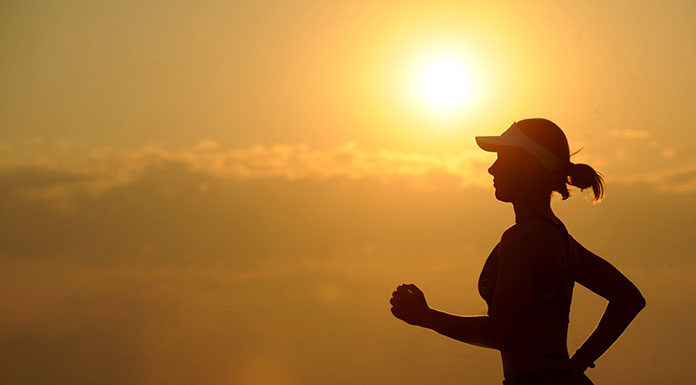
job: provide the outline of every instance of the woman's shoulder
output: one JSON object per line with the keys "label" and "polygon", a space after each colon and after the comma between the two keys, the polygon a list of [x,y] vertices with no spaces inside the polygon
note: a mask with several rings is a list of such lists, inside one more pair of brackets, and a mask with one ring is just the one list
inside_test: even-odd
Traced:
{"label": "woman's shoulder", "polygon": [[500,244],[503,250],[503,254],[507,254],[509,259],[516,255],[528,260],[532,258],[544,264],[550,263],[552,266],[565,267],[565,260],[562,241],[559,235],[558,229],[552,224],[542,219],[531,218],[514,225],[509,228],[503,233]]}
{"label": "woman's shoulder", "polygon": [[538,241],[544,243],[549,241],[558,239],[558,228],[553,224],[546,220],[536,217],[531,217],[517,223],[505,230],[501,238],[501,242],[533,242]]}

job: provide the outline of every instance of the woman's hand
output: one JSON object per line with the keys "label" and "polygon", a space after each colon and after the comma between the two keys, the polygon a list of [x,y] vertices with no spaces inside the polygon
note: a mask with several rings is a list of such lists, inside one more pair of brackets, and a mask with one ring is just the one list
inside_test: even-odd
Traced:
{"label": "woman's hand", "polygon": [[412,325],[427,327],[428,316],[431,310],[427,304],[423,292],[413,284],[402,284],[396,288],[392,295],[390,302],[392,306],[391,311],[394,316]]}

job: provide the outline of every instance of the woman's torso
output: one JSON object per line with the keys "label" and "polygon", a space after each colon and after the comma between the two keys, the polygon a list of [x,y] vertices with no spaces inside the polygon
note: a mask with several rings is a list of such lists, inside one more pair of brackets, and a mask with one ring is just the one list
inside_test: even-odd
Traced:
{"label": "woman's torso", "polygon": [[[554,371],[568,369],[567,335],[569,318],[570,305],[574,283],[571,271],[569,239],[566,229],[562,222],[556,218],[534,216],[525,218],[539,218],[554,225],[559,233],[560,242],[556,245],[548,245],[558,252],[561,260],[565,262],[562,269],[550,279],[539,279],[535,281],[533,305],[530,309],[524,328],[527,341],[524,351],[501,351],[501,355],[505,378],[510,378],[524,374]],[[497,266],[497,254],[498,244],[489,255],[479,278],[479,293],[488,305],[488,314],[490,315],[495,286]]]}

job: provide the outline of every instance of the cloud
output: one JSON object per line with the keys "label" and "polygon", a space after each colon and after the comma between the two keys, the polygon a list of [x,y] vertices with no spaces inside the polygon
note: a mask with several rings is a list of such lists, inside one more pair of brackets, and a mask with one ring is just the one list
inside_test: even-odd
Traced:
{"label": "cloud", "polygon": [[[663,158],[668,159],[674,158],[677,154],[677,150],[668,144],[654,138],[650,132],[645,130],[623,129],[612,129],[607,132],[609,136],[615,139],[626,139],[630,141],[634,141],[647,144],[651,148],[659,150],[657,154]],[[615,148],[614,153],[616,159],[621,161],[630,160],[630,157],[625,154],[627,153],[626,148],[621,147]]]}
{"label": "cloud", "polygon": [[[108,191],[134,183],[142,179],[147,170],[171,166],[182,167],[194,173],[221,180],[265,180],[278,178],[290,181],[299,180],[323,181],[334,178],[346,178],[352,180],[375,178],[382,181],[405,178],[411,187],[421,189],[448,187],[463,189],[470,187],[490,189],[492,177],[487,172],[494,155],[475,149],[438,153],[409,152],[381,149],[370,151],[360,148],[353,140],[330,149],[314,149],[303,143],[287,144],[256,145],[245,148],[224,148],[213,140],[205,140],[179,150],[150,145],[128,150],[118,150],[107,148],[95,148],[86,153],[67,156],[44,154],[35,159],[12,160],[9,156],[0,163],[0,176],[5,179],[5,187],[22,196],[51,203],[57,209],[70,212],[74,198],[101,195]],[[640,170],[629,153],[617,147],[615,162],[610,162],[600,155],[584,153],[582,161],[596,167],[606,178],[608,183],[634,183],[640,181],[654,186],[657,192],[687,193],[696,190],[696,177],[693,172],[693,163],[675,167],[676,150],[669,148],[662,149],[661,158],[668,164],[653,166],[647,170]],[[648,132],[634,130],[611,130],[610,136],[626,138],[651,139]],[[199,188],[203,190],[209,188],[209,182],[202,182]],[[40,178],[50,174],[51,178]]]}
{"label": "cloud", "polygon": [[610,136],[629,139],[647,139],[651,138],[650,132],[644,130],[622,129],[612,129],[608,131]]}
{"label": "cloud", "polygon": [[649,171],[623,176],[618,176],[614,177],[617,182],[626,184],[643,183],[655,186],[655,191],[659,193],[674,193],[679,194],[690,193],[696,191],[696,160],[673,168],[651,172]]}
{"label": "cloud", "polygon": [[17,182],[18,190],[26,196],[42,199],[59,201],[79,191],[92,195],[99,195],[111,189],[131,183],[142,176],[148,168],[171,164],[181,165],[192,171],[218,178],[243,180],[281,178],[289,180],[322,180],[345,177],[353,180],[372,177],[387,178],[405,176],[427,178],[432,175],[443,174],[459,177],[461,187],[473,186],[490,187],[492,177],[486,172],[490,159],[490,155],[475,151],[435,154],[413,153],[384,150],[371,152],[360,149],[354,142],[347,142],[333,149],[321,150],[311,149],[305,144],[277,144],[265,146],[257,145],[246,148],[223,149],[213,140],[204,140],[184,150],[174,150],[153,146],[147,146],[132,150],[95,149],[85,155],[71,158],[50,158],[44,157],[12,164],[6,161],[3,168],[6,174],[16,174],[17,168],[37,170],[32,172],[50,172],[72,175],[39,185]]}

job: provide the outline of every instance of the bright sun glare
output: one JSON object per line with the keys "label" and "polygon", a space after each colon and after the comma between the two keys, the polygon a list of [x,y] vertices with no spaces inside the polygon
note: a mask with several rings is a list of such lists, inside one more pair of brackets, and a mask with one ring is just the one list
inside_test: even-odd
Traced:
{"label": "bright sun glare", "polygon": [[482,58],[477,56],[477,52],[464,44],[439,43],[430,41],[414,47],[409,56],[399,57],[403,65],[397,65],[394,80],[398,82],[397,89],[409,114],[427,124],[430,129],[456,129],[461,126],[462,120],[475,116],[483,109],[490,94],[490,78],[488,74],[489,67],[482,65]]}
{"label": "bright sun glare", "polygon": [[439,58],[425,64],[421,77],[422,91],[427,101],[434,107],[447,109],[459,106],[470,96],[471,90],[471,83],[470,74],[462,63],[452,58]]}

